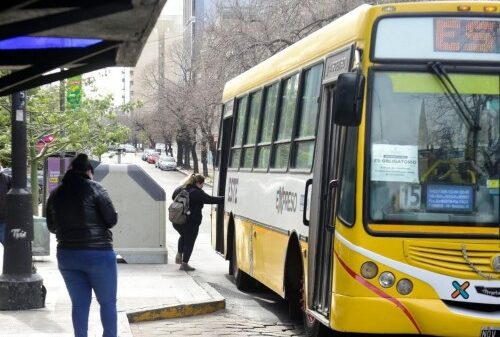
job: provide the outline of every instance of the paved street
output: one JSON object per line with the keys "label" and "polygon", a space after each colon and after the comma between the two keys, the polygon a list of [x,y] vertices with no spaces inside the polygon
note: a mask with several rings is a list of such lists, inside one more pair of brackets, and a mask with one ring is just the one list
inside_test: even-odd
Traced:
{"label": "paved street", "polygon": [[[302,326],[299,322],[289,322],[286,304],[280,297],[262,287],[251,293],[243,293],[236,289],[232,279],[228,274],[228,262],[215,252],[211,246],[210,217],[210,206],[206,205],[203,211],[203,220],[190,264],[195,267],[196,271],[188,273],[195,278],[200,278],[207,282],[221,294],[226,300],[226,310],[215,314],[177,319],[131,324],[131,329],[134,337],[186,336],[191,335],[216,336],[305,336]],[[162,171],[140,159],[140,154],[135,155],[129,153],[122,157],[122,163],[134,163],[140,166],[165,189],[168,199],[179,183],[185,176],[179,172]],[[169,251],[169,263],[171,263],[176,250],[178,235],[170,224],[167,224],[167,243]],[[206,186],[205,190],[211,194],[211,187]],[[104,162],[116,162],[116,158],[113,158]]]}
{"label": "paved street", "polygon": [[264,323],[233,314],[229,308],[226,312],[208,315],[185,318],[142,323],[132,325],[132,330],[134,337],[143,336],[157,337],[168,336],[196,336],[200,335],[207,336],[299,336],[304,336],[304,331],[300,325],[280,322],[274,324],[270,323]]}

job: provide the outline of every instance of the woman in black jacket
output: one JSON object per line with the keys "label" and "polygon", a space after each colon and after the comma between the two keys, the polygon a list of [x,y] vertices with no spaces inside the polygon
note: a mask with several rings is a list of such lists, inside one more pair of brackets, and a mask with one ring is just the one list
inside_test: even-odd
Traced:
{"label": "woman in black jacket", "polygon": [[61,183],[50,195],[47,204],[47,225],[50,232],[55,233],[58,242],[57,251],[58,267],[63,277],[72,302],[72,317],[75,337],[87,337],[89,309],[93,290],[100,305],[101,321],[103,325],[103,337],[117,337],[117,313],[116,309],[117,275],[116,257],[112,244],[112,234],[110,230],[117,222],[117,213],[106,191],[99,183],[92,181],[93,169],[86,154],[79,154],[72,162]]}
{"label": "woman in black jacket", "polygon": [[180,236],[178,243],[178,250],[175,261],[180,266],[179,270],[190,271],[196,270],[188,264],[190,257],[192,253],[202,219],[202,211],[204,204],[222,204],[224,201],[224,197],[214,197],[209,195],[202,190],[205,179],[203,175],[197,174],[192,174],[185,179],[182,185],[173,192],[172,201],[182,189],[186,189],[189,193],[189,209],[190,213],[187,217],[187,222],[184,224],[173,224],[174,228],[179,232]]}

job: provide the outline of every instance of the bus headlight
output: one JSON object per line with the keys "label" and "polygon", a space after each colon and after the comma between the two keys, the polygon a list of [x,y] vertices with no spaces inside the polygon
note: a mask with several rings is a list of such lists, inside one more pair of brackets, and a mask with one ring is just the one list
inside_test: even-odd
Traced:
{"label": "bus headlight", "polygon": [[413,285],[411,281],[407,279],[402,279],[398,281],[396,287],[398,292],[403,295],[408,295],[413,289]]}
{"label": "bus headlight", "polygon": [[378,268],[376,264],[375,263],[371,261],[366,261],[368,262],[363,263],[361,267],[360,272],[363,277],[367,279],[371,279],[375,277],[378,273]]}
{"label": "bus headlight", "polygon": [[380,274],[379,281],[380,285],[385,288],[389,288],[393,286],[395,282],[395,277],[393,273],[386,271]]}

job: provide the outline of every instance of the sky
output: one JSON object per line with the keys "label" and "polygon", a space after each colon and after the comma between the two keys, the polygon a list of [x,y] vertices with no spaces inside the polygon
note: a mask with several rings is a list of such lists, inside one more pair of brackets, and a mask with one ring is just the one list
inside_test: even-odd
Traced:
{"label": "sky", "polygon": [[165,15],[182,15],[182,0],[167,0],[167,2],[163,9],[162,13],[160,14]]}

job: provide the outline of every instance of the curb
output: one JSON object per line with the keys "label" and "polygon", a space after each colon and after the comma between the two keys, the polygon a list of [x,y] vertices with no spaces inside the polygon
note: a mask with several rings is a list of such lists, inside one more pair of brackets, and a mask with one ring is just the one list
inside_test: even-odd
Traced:
{"label": "curb", "polygon": [[178,318],[200,315],[211,313],[225,309],[225,299],[214,289],[210,285],[196,281],[212,298],[212,300],[171,305],[148,308],[135,311],[130,311],[126,313],[129,323],[134,323],[159,320],[165,319]]}

